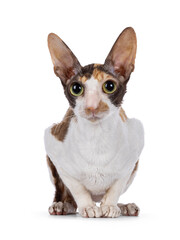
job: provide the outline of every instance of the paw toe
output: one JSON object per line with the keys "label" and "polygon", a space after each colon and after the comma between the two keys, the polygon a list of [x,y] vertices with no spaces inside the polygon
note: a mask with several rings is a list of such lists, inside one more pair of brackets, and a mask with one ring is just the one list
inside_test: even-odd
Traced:
{"label": "paw toe", "polygon": [[50,215],[63,215],[72,214],[76,213],[76,209],[71,203],[65,202],[66,203],[59,202],[55,202],[49,207],[48,211],[49,210]]}
{"label": "paw toe", "polygon": [[80,208],[79,211],[79,212],[82,217],[97,218],[101,217],[102,216],[102,212],[100,208],[96,206],[88,206],[84,208]]}
{"label": "paw toe", "polygon": [[127,204],[128,212],[129,216],[138,216],[140,211],[139,207],[135,204],[133,203],[129,204]]}
{"label": "paw toe", "polygon": [[127,204],[118,204],[118,206],[121,210],[122,215],[125,216],[138,216],[140,211],[139,207],[134,203],[131,203]]}
{"label": "paw toe", "polygon": [[62,213],[63,203],[61,202],[55,202],[49,207],[49,211],[50,215],[61,215]]}
{"label": "paw toe", "polygon": [[76,209],[71,203],[67,202],[66,201],[63,205],[63,215],[70,214],[75,214],[76,213]]}
{"label": "paw toe", "polygon": [[103,205],[105,206],[101,206],[102,211],[102,215],[103,217],[114,218],[119,217],[121,213],[120,208],[116,206],[110,205]]}

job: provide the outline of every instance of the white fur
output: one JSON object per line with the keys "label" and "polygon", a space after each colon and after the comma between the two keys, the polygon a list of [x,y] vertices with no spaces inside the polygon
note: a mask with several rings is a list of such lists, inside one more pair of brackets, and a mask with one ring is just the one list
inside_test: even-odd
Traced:
{"label": "white fur", "polygon": [[129,119],[124,123],[121,119],[118,112],[116,112],[98,124],[93,124],[87,120],[82,118],[78,118],[78,121],[72,120],[70,124],[69,129],[64,142],[58,141],[51,133],[51,126],[45,132],[45,142],[46,152],[57,168],[60,175],[62,170],[66,172],[66,173],[79,181],[93,194],[103,194],[112,184],[115,180],[126,177],[130,175],[138,159],[143,147],[143,128],[141,122],[135,119]]}
{"label": "white fur", "polygon": [[85,85],[86,85],[85,103],[85,108],[92,108],[96,109],[97,108],[100,101],[102,97],[101,94],[102,96],[101,92],[103,91],[99,91],[99,85],[97,81],[98,80],[96,80],[92,77],[90,80],[86,81]]}
{"label": "white fur", "polygon": [[[85,97],[80,97],[76,102],[76,106],[74,110],[77,119],[72,119],[64,141],[62,142],[56,139],[51,133],[51,127],[47,128],[45,132],[45,145],[46,151],[56,168],[64,183],[70,190],[76,201],[79,208],[82,213],[88,208],[92,209],[94,206],[91,196],[97,196],[104,195],[102,202],[104,206],[116,205],[119,197],[127,188],[127,183],[129,179],[142,150],[144,143],[144,138],[143,127],[140,121],[135,119],[128,119],[124,123],[119,115],[119,109],[112,104],[105,94],[102,93],[101,87],[93,79],[87,81],[89,85]],[[109,107],[109,111],[99,114],[101,119],[94,123],[84,118],[85,114],[84,110],[88,101],[88,94],[92,94],[98,95],[95,101],[91,104],[95,106],[97,102],[101,100],[107,103]],[[115,213],[113,209],[112,215],[118,216],[119,211]],[[104,207],[105,210],[110,208]]]}

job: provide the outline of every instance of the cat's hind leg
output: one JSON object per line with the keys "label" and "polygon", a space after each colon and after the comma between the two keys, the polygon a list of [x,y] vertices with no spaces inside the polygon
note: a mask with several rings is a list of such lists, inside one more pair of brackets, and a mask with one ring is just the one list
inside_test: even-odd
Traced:
{"label": "cat's hind leg", "polygon": [[56,168],[48,156],[47,157],[47,162],[50,173],[50,176],[53,183],[55,187],[55,194],[53,202],[51,206],[49,207],[49,211],[50,215],[60,215],[75,214],[77,209],[77,206],[72,195],[68,189],[64,184],[61,179],[56,169]]}
{"label": "cat's hind leg", "polygon": [[139,209],[134,203],[130,204],[122,205],[124,204],[118,204],[118,200],[120,195],[121,195],[125,192],[132,182],[135,176],[138,166],[138,161],[137,161],[133,170],[129,178],[129,176],[128,176],[123,179],[119,179],[113,183],[113,184],[108,190],[101,201],[101,206],[102,212],[104,217],[117,217],[121,215],[126,216],[138,216],[140,211]]}
{"label": "cat's hind leg", "polygon": [[[121,211],[121,215],[124,216],[138,216],[140,212],[140,210],[138,206],[134,203],[123,204],[119,203],[118,202],[118,207],[119,207]],[[125,190],[124,188],[124,192],[126,191],[134,179],[135,176],[138,168],[138,165],[139,161],[137,161],[130,177],[128,181]]]}
{"label": "cat's hind leg", "polygon": [[139,207],[134,203],[124,204],[118,203],[117,206],[119,207],[121,211],[121,215],[124,216],[138,216],[140,211]]}

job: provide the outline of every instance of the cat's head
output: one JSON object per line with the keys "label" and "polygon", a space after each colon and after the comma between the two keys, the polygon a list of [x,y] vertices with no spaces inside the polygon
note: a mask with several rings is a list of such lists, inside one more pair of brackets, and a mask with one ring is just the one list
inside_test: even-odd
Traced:
{"label": "cat's head", "polygon": [[84,118],[93,122],[95,122],[106,117],[115,111],[121,105],[126,89],[126,85],[134,68],[137,44],[136,39],[136,35],[133,29],[130,27],[124,30],[119,36],[113,46],[104,63],[105,64],[92,64],[82,67],[76,57],[63,41],[56,35],[52,33],[48,35],[48,44],[51,56],[54,66],[54,72],[61,80],[67,98],[76,115]]}

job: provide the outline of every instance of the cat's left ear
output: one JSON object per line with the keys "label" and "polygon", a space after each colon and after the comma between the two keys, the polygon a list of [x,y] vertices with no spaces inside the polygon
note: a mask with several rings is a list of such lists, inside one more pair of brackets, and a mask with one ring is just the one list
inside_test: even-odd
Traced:
{"label": "cat's left ear", "polygon": [[65,43],[55,34],[54,33],[50,33],[48,36],[48,45],[54,67],[54,71],[57,76],[61,79],[63,86],[65,86],[68,80],[72,78],[71,77],[75,75],[81,70],[81,66],[79,62],[75,56]]}
{"label": "cat's left ear", "polygon": [[105,69],[117,76],[124,84],[125,81],[126,83],[129,78],[131,73],[134,69],[137,45],[136,35],[134,29],[130,27],[128,27],[121,33],[116,41],[113,46],[110,52],[105,61],[104,65]]}

